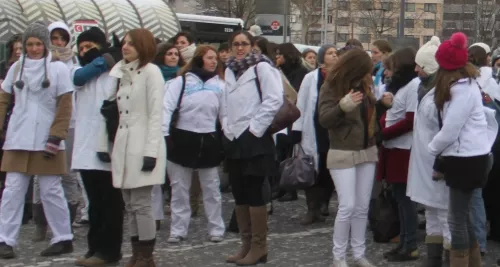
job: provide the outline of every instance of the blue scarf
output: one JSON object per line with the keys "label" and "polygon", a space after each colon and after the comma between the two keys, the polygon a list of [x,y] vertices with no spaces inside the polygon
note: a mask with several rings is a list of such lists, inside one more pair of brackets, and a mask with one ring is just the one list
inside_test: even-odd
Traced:
{"label": "blue scarf", "polygon": [[377,87],[379,84],[381,80],[385,69],[383,68],[382,63],[381,61],[375,65],[376,73],[374,82],[374,86]]}
{"label": "blue scarf", "polygon": [[171,67],[166,65],[163,65],[159,66],[160,69],[164,78],[165,82],[176,77],[177,75],[177,71],[180,69],[179,66]]}

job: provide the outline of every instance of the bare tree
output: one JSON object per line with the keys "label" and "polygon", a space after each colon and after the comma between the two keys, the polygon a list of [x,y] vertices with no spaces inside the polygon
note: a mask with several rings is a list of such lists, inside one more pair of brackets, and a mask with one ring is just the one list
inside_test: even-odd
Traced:
{"label": "bare tree", "polygon": [[300,42],[304,44],[309,44],[311,37],[314,32],[310,30],[315,26],[320,27],[319,23],[321,19],[321,14],[322,0],[291,0],[292,14],[298,13],[301,25],[300,34]]}
{"label": "bare tree", "polygon": [[495,27],[500,20],[500,5],[491,0],[478,0],[478,3],[476,7],[476,21],[475,25],[476,35],[476,40],[486,43],[491,44],[494,46],[496,45],[497,37],[495,33],[497,27]]}
{"label": "bare tree", "polygon": [[254,21],[256,13],[255,12],[255,0],[197,0],[197,8],[202,11],[202,13],[209,15],[214,15],[219,16],[240,18],[244,20],[246,26],[250,22]]}

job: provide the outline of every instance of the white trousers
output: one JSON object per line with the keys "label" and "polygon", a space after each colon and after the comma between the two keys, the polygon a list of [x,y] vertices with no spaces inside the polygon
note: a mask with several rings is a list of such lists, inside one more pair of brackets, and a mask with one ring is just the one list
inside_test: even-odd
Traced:
{"label": "white trousers", "polygon": [[81,220],[89,220],[88,211],[89,206],[89,202],[87,194],[81,177],[80,172],[77,172],[77,179],[78,183],[84,202],[80,211],[81,213]]}
{"label": "white trousers", "polygon": [[[25,196],[30,182],[31,176],[20,173],[8,172],[6,179],[6,186],[2,198],[0,210],[0,242],[4,242],[10,246],[16,246],[22,221]],[[43,205],[46,218],[53,234],[51,244],[73,239],[73,235],[71,231],[70,218],[67,202],[62,188],[60,176],[38,176],[40,187],[40,197]]]}
{"label": "white trousers", "polygon": [[425,208],[426,230],[426,235],[431,236],[442,236],[444,240],[443,245],[445,249],[450,249],[451,245],[451,235],[448,222],[448,210],[444,209],[435,208],[427,206]]}
{"label": "white trousers", "polygon": [[365,244],[365,237],[367,225],[367,218],[372,189],[374,181],[374,176],[376,164],[371,162],[356,165],[355,167],[346,169],[330,169],[330,173],[334,182],[338,196],[339,206],[335,221],[333,237],[333,255],[335,260],[345,260],[348,243],[350,236],[352,250],[354,259],[356,260],[364,257],[366,247]]}
{"label": "white trousers", "polygon": [[[186,168],[169,161],[167,170],[169,175],[172,189],[171,206],[171,236],[175,236],[186,237],[187,235],[191,216],[190,197],[190,189],[192,181],[192,174],[194,170],[190,168]],[[207,229],[210,236],[224,236],[225,228],[221,213],[221,204],[222,200],[219,186],[220,184],[218,172],[218,167],[212,168],[198,169],[200,183],[203,195],[204,210],[208,221]]]}
{"label": "white trousers", "polygon": [[164,207],[163,202],[164,204],[163,194],[161,185],[154,185],[152,191],[152,207],[153,217],[155,221],[158,220],[163,220],[164,218]]}

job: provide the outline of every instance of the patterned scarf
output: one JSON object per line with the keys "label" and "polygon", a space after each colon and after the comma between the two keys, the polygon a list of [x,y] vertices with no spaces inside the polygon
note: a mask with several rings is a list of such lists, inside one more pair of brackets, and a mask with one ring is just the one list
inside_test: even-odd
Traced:
{"label": "patterned scarf", "polygon": [[52,57],[53,61],[58,61],[67,62],[70,60],[72,60],[75,55],[72,49],[67,47],[58,47],[51,45],[51,47]]}
{"label": "patterned scarf", "polygon": [[252,66],[253,66],[261,62],[266,62],[270,64],[270,65],[274,67],[274,63],[267,57],[265,55],[254,53],[253,52],[249,54],[244,58],[239,60],[237,59],[233,56],[228,59],[225,65],[235,73],[237,79],[247,70]]}

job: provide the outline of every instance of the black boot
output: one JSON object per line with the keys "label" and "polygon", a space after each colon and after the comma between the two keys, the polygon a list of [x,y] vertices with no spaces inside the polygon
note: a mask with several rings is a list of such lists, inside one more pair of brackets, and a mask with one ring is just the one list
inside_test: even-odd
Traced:
{"label": "black boot", "polygon": [[399,244],[398,245],[398,246],[388,251],[383,253],[383,257],[386,259],[393,256],[397,254],[401,251],[403,247],[401,243]]}
{"label": "black boot", "polygon": [[44,257],[55,256],[71,253],[73,252],[73,247],[72,240],[68,240],[64,241],[61,241],[52,245],[43,251],[42,251],[40,255]]}
{"label": "black boot", "polygon": [[[423,266],[424,267],[441,267],[443,263],[443,244],[444,243],[440,242],[441,237],[426,237],[427,254],[427,258]],[[436,242],[432,243],[429,242],[431,238],[436,238]]]}
{"label": "black boot", "polygon": [[13,249],[14,248],[10,246],[3,242],[1,242],[0,245],[0,258],[3,259],[11,259],[15,258],[15,254]]}
{"label": "black boot", "polygon": [[29,221],[33,219],[33,211],[32,204],[30,203],[25,203],[24,205],[24,209],[22,223],[24,225],[29,223]]}
{"label": "black boot", "polygon": [[280,202],[285,202],[296,201],[298,198],[297,191],[293,190],[294,191],[289,191],[284,195],[277,200]]}

